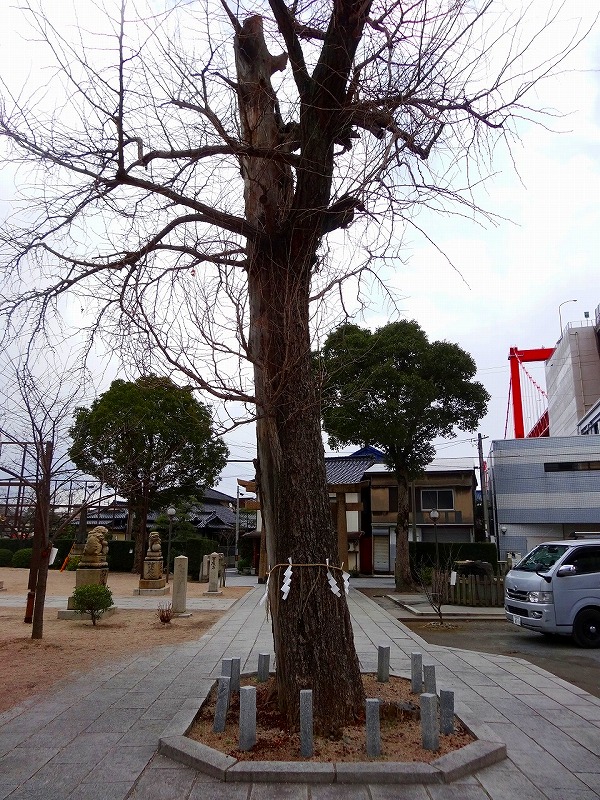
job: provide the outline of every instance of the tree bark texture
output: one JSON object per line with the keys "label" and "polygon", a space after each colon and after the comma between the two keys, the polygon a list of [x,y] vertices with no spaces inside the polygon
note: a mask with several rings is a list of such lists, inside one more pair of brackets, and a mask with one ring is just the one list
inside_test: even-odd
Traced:
{"label": "tree bark texture", "polygon": [[[248,281],[250,304],[249,348],[254,370],[258,413],[257,428],[258,474],[262,514],[267,533],[267,553],[271,573],[269,591],[275,648],[279,705],[293,727],[298,725],[300,689],[313,688],[316,728],[333,734],[362,711],[364,696],[349,614],[339,570],[333,570],[342,596],[334,596],[327,580],[326,559],[339,568],[337,537],[332,524],[326,480],[318,397],[313,376],[309,324],[310,277],[321,234],[315,219],[292,218],[293,206],[297,199],[290,167],[281,162],[244,156],[241,166],[245,184],[246,217],[258,233],[248,244]],[[240,120],[245,141],[255,147],[276,149],[285,137],[270,76],[285,65],[286,56],[270,56],[263,37],[261,17],[250,17],[235,36]],[[315,175],[315,195],[323,196],[325,208],[330,194],[329,177]],[[283,601],[280,590],[289,557],[294,566],[288,598]]]}
{"label": "tree bark texture", "polygon": [[414,588],[414,582],[410,567],[410,562],[408,538],[409,526],[409,495],[410,483],[407,476],[400,471],[397,471],[398,493],[398,510],[396,530],[396,549],[395,578],[396,590],[401,591]]}

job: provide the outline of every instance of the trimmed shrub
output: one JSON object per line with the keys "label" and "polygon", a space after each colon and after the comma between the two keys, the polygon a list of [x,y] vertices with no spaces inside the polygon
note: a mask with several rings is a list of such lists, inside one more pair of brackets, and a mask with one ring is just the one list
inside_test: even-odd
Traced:
{"label": "trimmed shrub", "polygon": [[105,611],[112,607],[113,600],[111,591],[105,586],[94,584],[81,586],[76,588],[72,595],[74,609],[81,614],[89,614],[94,626]]}
{"label": "trimmed shrub", "polygon": [[32,555],[32,548],[22,548],[18,550],[13,554],[11,562],[11,567],[16,568],[29,568],[31,563]]}
{"label": "trimmed shrub", "polygon": [[2,548],[0,551],[0,567],[7,567],[11,566],[13,556],[13,552],[9,549]]}

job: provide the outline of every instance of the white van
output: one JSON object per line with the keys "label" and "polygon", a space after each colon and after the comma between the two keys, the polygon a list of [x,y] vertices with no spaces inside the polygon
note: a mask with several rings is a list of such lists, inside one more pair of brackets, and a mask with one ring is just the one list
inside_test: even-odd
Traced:
{"label": "white van", "polygon": [[539,545],[515,565],[505,576],[505,612],[507,620],[522,627],[544,634],[572,635],[578,645],[588,648],[600,648],[600,541],[574,539],[548,542]]}

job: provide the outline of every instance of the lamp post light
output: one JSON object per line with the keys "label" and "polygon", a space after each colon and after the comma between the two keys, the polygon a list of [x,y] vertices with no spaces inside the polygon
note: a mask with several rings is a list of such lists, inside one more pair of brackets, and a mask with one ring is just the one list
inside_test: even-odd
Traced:
{"label": "lamp post light", "polygon": [[439,571],[439,549],[437,531],[437,523],[440,515],[438,509],[433,509],[429,511],[429,516],[433,523],[434,527],[435,554],[435,561],[436,571],[440,572]]}
{"label": "lamp post light", "polygon": [[572,303],[577,302],[576,298],[571,300],[563,301],[563,302],[559,304],[558,308],[559,318],[560,332],[560,336],[562,336],[563,327],[562,326],[561,307],[566,304],[568,303]]}
{"label": "lamp post light", "polygon": [[166,584],[169,584],[170,564],[171,543],[172,535],[173,520],[176,514],[176,509],[171,506],[166,511],[169,519],[168,538],[167,553],[166,576]]}

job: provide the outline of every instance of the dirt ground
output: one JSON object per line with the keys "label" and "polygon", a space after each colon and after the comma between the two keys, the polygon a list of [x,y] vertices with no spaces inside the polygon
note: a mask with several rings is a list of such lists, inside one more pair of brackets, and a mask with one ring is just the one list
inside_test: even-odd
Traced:
{"label": "dirt ground", "polygon": [[[58,681],[68,676],[122,657],[142,652],[157,645],[181,643],[199,638],[215,623],[224,612],[211,612],[194,611],[191,617],[174,619],[167,626],[159,622],[156,613],[158,605],[170,602],[170,596],[156,597],[156,608],[149,610],[120,610],[113,615],[100,620],[95,627],[89,621],[75,620],[57,620],[57,608],[47,608],[45,612],[43,638],[39,640],[31,640],[31,626],[23,622],[29,570],[25,569],[0,568],[0,580],[6,591],[0,592],[0,662],[4,665],[0,698],[0,713],[27,699],[34,693],[48,690]],[[133,588],[138,586],[137,576],[124,573],[110,573],[108,583],[117,606],[119,597],[133,598]],[[47,596],[69,596],[75,585],[75,573],[51,570],[49,576]],[[187,599],[201,597],[207,589],[207,584],[189,582],[187,589]],[[23,596],[23,606],[18,608],[2,607],[2,598],[8,594]],[[222,598],[239,598],[249,590],[245,587],[224,587]]]}
{"label": "dirt ground", "polygon": [[369,760],[429,763],[440,756],[471,743],[475,738],[467,731],[459,720],[455,717],[454,734],[440,736],[440,748],[434,751],[423,749],[419,708],[419,697],[410,693],[410,681],[392,676],[388,682],[378,682],[375,675],[363,674],[363,681],[366,697],[380,699],[380,712],[381,756],[371,759],[367,758],[364,712],[355,724],[346,726],[340,739],[331,739],[315,734],[312,758],[301,757],[299,734],[288,730],[285,720],[277,709],[275,699],[275,679],[258,685],[254,679],[242,679],[242,685],[255,685],[257,689],[257,743],[250,751],[239,751],[239,697],[234,694],[228,712],[224,733],[212,732],[216,703],[216,692],[214,688],[187,736],[237,759],[267,761],[361,762]]}

